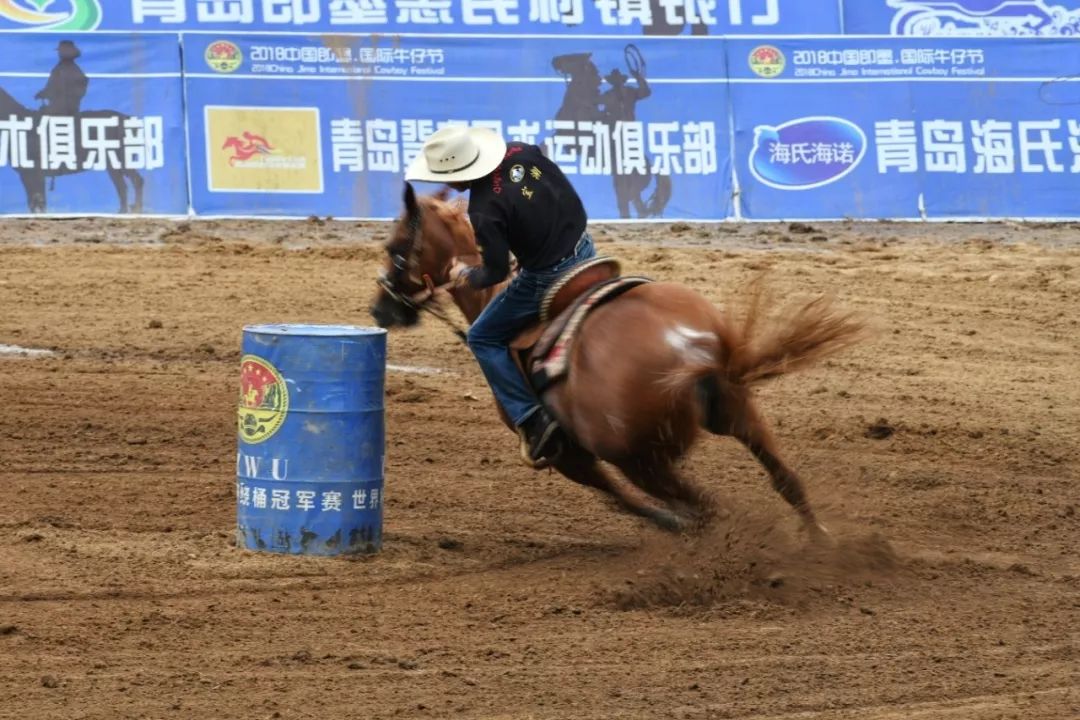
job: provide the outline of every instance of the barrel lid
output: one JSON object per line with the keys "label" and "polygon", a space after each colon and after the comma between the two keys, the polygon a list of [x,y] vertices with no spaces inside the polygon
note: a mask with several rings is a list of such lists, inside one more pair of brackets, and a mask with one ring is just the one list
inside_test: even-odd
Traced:
{"label": "barrel lid", "polygon": [[351,336],[372,336],[386,334],[386,329],[374,327],[343,325],[289,324],[262,324],[243,326],[244,333],[275,335],[300,336],[332,337]]}

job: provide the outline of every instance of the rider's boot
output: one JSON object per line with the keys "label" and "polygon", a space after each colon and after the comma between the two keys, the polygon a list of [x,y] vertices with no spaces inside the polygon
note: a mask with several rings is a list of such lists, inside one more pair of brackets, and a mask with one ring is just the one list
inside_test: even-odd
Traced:
{"label": "rider's boot", "polygon": [[557,423],[550,415],[545,408],[541,407],[530,415],[521,426],[517,428],[521,441],[521,455],[526,464],[535,469],[541,469],[549,466],[557,460],[562,451],[564,440],[563,434]]}

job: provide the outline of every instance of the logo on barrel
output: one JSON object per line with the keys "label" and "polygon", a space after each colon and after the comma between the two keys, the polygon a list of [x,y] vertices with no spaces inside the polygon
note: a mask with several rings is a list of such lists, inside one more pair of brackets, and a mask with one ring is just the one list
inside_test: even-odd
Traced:
{"label": "logo on barrel", "polygon": [[252,445],[264,441],[272,436],[282,425],[287,415],[289,402],[287,386],[282,376],[273,365],[258,356],[246,355],[242,357],[240,394],[238,410],[238,430],[241,440]]}

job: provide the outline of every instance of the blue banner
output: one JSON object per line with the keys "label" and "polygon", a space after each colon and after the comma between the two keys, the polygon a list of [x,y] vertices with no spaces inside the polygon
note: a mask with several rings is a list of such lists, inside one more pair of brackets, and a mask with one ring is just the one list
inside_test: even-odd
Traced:
{"label": "blue banner", "polygon": [[179,51],[176,35],[65,35],[20,33],[4,35],[0,64],[0,213],[48,212],[53,213],[138,213],[181,214],[187,212],[185,145]]}
{"label": "blue banner", "polygon": [[1080,215],[1080,204],[1072,187],[1080,167],[1080,86],[1073,77],[1046,76],[1047,58],[1078,57],[1073,43],[1066,41],[1015,41],[988,39],[850,39],[822,40],[731,41],[728,45],[735,132],[735,161],[743,216],[750,218],[826,218],[1063,217]]}
{"label": "blue banner", "polygon": [[[541,144],[582,193],[592,219],[667,217],[722,219],[732,214],[727,85],[721,39],[555,39],[526,43],[518,39],[490,38],[231,36],[184,35],[184,52],[190,129],[193,208],[200,214],[393,217],[400,211],[403,171],[431,132],[448,123],[491,126],[509,139]],[[703,61],[686,63],[688,47]]]}
{"label": "blue banner", "polygon": [[844,31],[848,34],[886,34],[910,36],[1068,37],[1080,35],[1080,0],[845,0],[844,5]]}
{"label": "blue banner", "polygon": [[233,31],[321,33],[444,33],[678,35],[839,33],[840,13],[838,0],[575,0],[107,0],[0,0],[0,28],[59,31],[118,30],[153,31]]}

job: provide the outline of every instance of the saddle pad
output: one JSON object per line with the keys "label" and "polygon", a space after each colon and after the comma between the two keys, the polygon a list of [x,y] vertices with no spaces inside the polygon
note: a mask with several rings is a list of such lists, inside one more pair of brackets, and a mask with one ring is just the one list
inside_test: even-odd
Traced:
{"label": "saddle pad", "polygon": [[651,282],[647,277],[619,277],[597,285],[581,296],[548,327],[537,343],[530,365],[530,379],[537,392],[541,392],[548,386],[566,374],[571,350],[576,334],[587,315],[595,308],[634,287]]}

